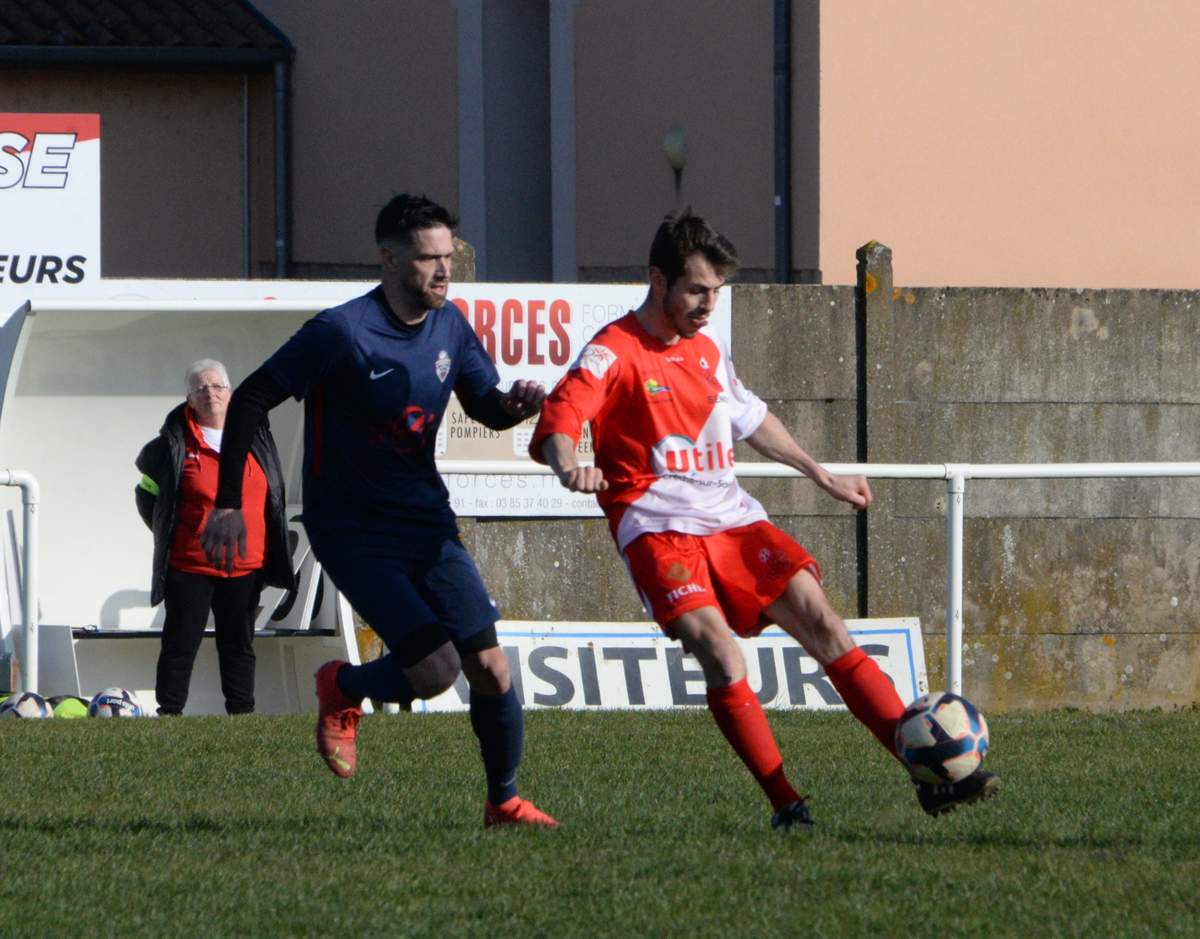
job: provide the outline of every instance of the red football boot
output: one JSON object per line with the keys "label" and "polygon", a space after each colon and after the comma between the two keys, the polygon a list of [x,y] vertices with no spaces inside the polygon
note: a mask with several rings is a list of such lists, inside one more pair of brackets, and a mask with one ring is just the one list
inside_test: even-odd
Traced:
{"label": "red football boot", "polygon": [[346,697],[337,685],[336,675],[348,662],[335,660],[326,663],[319,668],[316,674],[316,691],[319,707],[316,735],[317,749],[331,771],[340,777],[347,778],[355,774],[356,768],[356,746],[357,724],[363,712],[359,704]]}
{"label": "red football boot", "polygon": [[485,827],[508,825],[533,825],[554,828],[560,824],[550,816],[536,808],[532,803],[516,795],[497,806],[485,801],[484,820]]}

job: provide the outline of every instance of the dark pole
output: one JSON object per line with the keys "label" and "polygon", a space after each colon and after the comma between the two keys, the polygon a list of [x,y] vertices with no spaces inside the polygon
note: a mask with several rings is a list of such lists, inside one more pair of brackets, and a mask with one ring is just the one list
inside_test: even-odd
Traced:
{"label": "dark pole", "polygon": [[243,247],[243,277],[248,280],[253,278],[252,261],[251,220],[250,139],[249,74],[243,70],[241,77],[242,97],[242,225]]}
{"label": "dark pole", "polygon": [[275,159],[274,188],[275,192],[275,277],[282,279],[290,276],[291,250],[291,139],[290,114],[290,65],[281,62],[274,65]]}
{"label": "dark pole", "polygon": [[792,283],[792,229],[791,150],[791,0],[775,0],[774,9],[774,127],[775,203],[774,210],[775,232],[775,281],[779,283]]}

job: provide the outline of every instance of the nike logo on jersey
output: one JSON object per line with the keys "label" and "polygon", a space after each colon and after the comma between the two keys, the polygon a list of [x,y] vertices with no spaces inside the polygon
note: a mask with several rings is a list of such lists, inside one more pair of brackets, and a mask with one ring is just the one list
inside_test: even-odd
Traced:
{"label": "nike logo on jersey", "polygon": [[373,368],[369,374],[369,377],[371,381],[377,380],[389,374],[394,371],[394,367],[377,373]]}

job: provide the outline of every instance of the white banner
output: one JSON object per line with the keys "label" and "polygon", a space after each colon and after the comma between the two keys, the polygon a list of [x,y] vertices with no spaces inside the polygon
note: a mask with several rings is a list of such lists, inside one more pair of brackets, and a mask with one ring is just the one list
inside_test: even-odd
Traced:
{"label": "white banner", "polygon": [[91,296],[100,275],[100,115],[93,114],[0,113],[0,260],[0,324],[25,300]]}
{"label": "white banner", "polygon": [[[500,643],[506,653],[519,699],[526,708],[602,709],[661,709],[706,706],[704,677],[698,664],[678,643],[667,639],[653,623],[547,623],[535,621],[501,621],[496,625]],[[842,700],[819,664],[779,627],[770,627],[754,640],[739,640],[746,661],[749,682],[765,708],[829,710],[845,708]],[[850,634],[890,678],[905,705],[929,691],[919,618],[847,620]],[[414,703],[414,711],[465,711],[470,696],[462,675],[453,688],[433,699]]]}

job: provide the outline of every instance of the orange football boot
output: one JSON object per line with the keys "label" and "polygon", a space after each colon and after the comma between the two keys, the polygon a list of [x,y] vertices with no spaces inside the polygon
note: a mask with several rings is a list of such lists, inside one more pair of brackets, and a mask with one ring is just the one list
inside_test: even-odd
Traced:
{"label": "orange football boot", "polygon": [[360,706],[345,695],[337,685],[336,674],[349,662],[334,660],[323,664],[316,673],[316,691],[319,707],[316,735],[317,749],[331,771],[340,777],[347,778],[354,775],[356,768],[356,746],[357,724],[363,712]]}
{"label": "orange football boot", "polygon": [[517,796],[514,796],[497,806],[485,801],[484,820],[485,827],[508,825],[532,825],[553,828],[560,824],[553,818],[535,807],[532,803]]}

